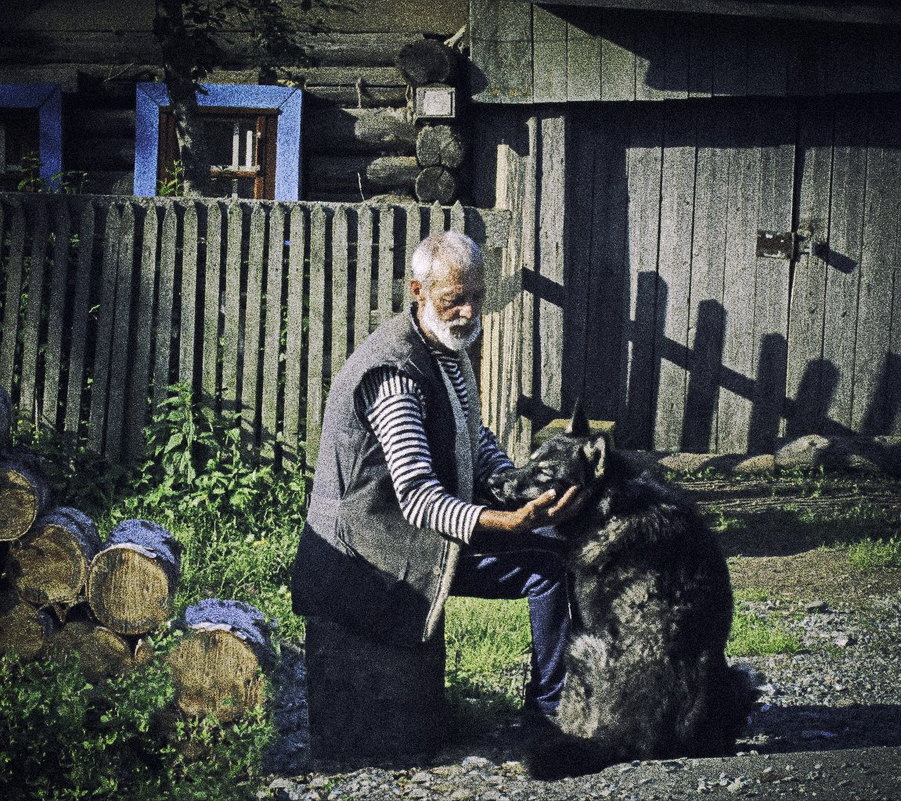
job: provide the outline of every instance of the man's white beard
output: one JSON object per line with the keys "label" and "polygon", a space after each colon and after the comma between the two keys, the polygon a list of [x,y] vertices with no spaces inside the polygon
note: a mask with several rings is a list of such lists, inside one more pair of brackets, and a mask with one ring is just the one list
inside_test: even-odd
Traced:
{"label": "man's white beard", "polygon": [[423,322],[425,326],[444,347],[456,352],[462,352],[476,341],[481,331],[481,325],[480,318],[476,318],[467,324],[456,322],[445,322],[440,319],[431,300],[427,298],[423,310]]}

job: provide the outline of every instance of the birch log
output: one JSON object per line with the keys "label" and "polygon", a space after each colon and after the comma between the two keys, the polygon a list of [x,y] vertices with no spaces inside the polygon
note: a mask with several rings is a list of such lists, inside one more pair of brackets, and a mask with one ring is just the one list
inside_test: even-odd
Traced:
{"label": "birch log", "polygon": [[154,630],[172,616],[172,604],[180,566],[180,545],[166,529],[151,521],[131,519],[118,524],[111,532],[102,550],[94,557],[90,568],[87,587],[87,599],[93,614],[105,627],[122,634],[141,634]]}
{"label": "birch log", "polygon": [[51,641],[51,646],[60,650],[77,654],[82,668],[87,678],[92,681],[121,673],[136,663],[130,643],[122,636],[105,627],[86,621],[76,621],[67,624],[54,635]]}
{"label": "birch log", "polygon": [[12,544],[9,556],[7,573],[15,588],[23,599],[40,606],[49,605],[71,606],[76,602],[85,586],[91,561],[100,549],[100,540],[94,522],[80,511],[69,507],[57,507],[41,517],[28,533]]}
{"label": "birch log", "polygon": [[189,628],[184,638],[167,656],[176,690],[176,703],[182,711],[191,716],[213,715],[222,722],[232,721],[265,700],[264,673],[273,665],[274,657],[269,637],[269,630],[263,615],[252,606],[240,602],[208,598],[188,608],[185,613],[185,622]]}
{"label": "birch log", "polygon": [[15,652],[24,660],[32,659],[42,651],[55,629],[55,624],[51,615],[21,600],[13,590],[7,589],[0,594],[0,654],[11,652]]}
{"label": "birch log", "polygon": [[7,452],[0,460],[0,541],[12,541],[22,536],[29,530],[46,507],[49,495],[49,486],[35,458],[23,453]]}

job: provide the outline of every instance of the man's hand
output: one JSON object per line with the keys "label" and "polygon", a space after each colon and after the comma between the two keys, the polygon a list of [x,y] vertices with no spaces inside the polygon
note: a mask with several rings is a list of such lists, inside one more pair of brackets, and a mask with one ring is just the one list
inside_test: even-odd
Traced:
{"label": "man's hand", "polygon": [[516,510],[508,512],[485,509],[480,513],[476,526],[476,530],[515,534],[527,532],[541,527],[565,522],[576,516],[586,504],[589,494],[587,490],[580,491],[580,487],[572,486],[558,500],[556,490],[549,490]]}

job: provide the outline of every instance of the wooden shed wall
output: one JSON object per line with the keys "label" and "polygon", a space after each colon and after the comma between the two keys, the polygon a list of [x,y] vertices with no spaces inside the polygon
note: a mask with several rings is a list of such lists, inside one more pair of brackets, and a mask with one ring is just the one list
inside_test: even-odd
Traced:
{"label": "wooden shed wall", "polygon": [[[814,432],[901,435],[901,100],[897,94],[838,98],[720,98],[679,102],[561,105],[519,109],[484,105],[479,123],[477,204],[508,206],[519,223],[511,241],[507,283],[498,289],[513,318],[510,330],[527,332],[525,343],[508,351],[508,375],[518,376],[519,410],[537,426],[568,411],[581,394],[592,417],[618,421],[618,441],[630,447],[730,452],[766,452],[782,437]],[[811,231],[810,245],[792,258],[759,258],[755,246],[759,231]]]}
{"label": "wooden shed wall", "polygon": [[901,91],[901,36],[897,27],[833,24],[776,19],[660,13],[526,3],[515,0],[472,0],[470,5],[471,89],[475,101],[509,103],[661,100],[724,96],[782,96]]}

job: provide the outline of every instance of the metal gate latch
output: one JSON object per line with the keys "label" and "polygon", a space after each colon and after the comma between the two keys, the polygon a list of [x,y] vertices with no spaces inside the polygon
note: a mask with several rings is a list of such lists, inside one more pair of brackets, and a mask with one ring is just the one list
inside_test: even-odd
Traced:
{"label": "metal gate latch", "polygon": [[775,232],[763,230],[758,230],[757,235],[756,256],[760,257],[787,260],[796,260],[800,254],[806,254],[811,252],[811,233],[803,229],[796,232]]}

